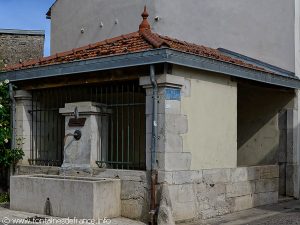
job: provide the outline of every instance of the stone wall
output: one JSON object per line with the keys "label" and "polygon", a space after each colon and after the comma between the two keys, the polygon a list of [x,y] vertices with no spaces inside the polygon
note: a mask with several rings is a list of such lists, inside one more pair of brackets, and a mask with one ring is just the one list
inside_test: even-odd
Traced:
{"label": "stone wall", "polygon": [[104,178],[121,178],[121,216],[128,218],[148,222],[149,208],[150,204],[149,200],[150,186],[150,176],[146,171],[118,170],[108,169],[110,170],[95,169],[94,176]]}
{"label": "stone wall", "polygon": [[258,206],[275,203],[278,201],[279,168],[275,165],[267,166],[245,167],[227,169],[215,169],[195,171],[185,171],[159,172],[159,184],[167,184],[169,191],[171,206],[175,221],[206,219],[225,214],[243,210]]}
{"label": "stone wall", "polygon": [[[195,171],[174,171],[170,172],[164,171],[160,171],[158,175],[159,188],[162,184],[167,184],[169,191],[173,216],[176,221],[195,220],[208,219],[216,216],[243,210],[258,206],[275,203],[278,201],[279,168],[274,164],[269,166],[243,167],[228,169],[215,169]],[[129,218],[144,221],[148,221],[149,203],[149,193],[150,187],[149,174],[145,171],[111,170],[95,169],[93,176],[101,178],[121,178],[121,216]],[[34,166],[28,166],[22,165],[17,168],[17,175],[36,174],[58,175],[60,167]]]}
{"label": "stone wall", "polygon": [[34,35],[14,33],[13,32],[9,33],[2,33],[0,29],[0,59],[3,63],[8,65],[15,64],[32,59],[36,59],[43,56],[44,43],[44,39],[45,39],[44,35]]}

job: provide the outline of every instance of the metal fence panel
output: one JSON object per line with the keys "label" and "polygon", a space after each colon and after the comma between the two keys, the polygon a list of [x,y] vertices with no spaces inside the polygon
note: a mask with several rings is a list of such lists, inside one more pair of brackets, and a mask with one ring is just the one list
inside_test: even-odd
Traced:
{"label": "metal fence panel", "polygon": [[138,84],[138,82],[129,82],[127,83],[112,83],[104,85],[86,85],[38,90],[32,91],[32,108],[31,113],[32,117],[31,148],[31,159],[28,161],[33,165],[38,165],[61,166],[63,159],[63,143],[65,126],[64,117],[59,114],[59,108],[63,108],[65,103],[87,101],[92,101],[106,105],[110,112],[109,114],[101,116],[101,130],[99,131],[101,135],[101,142],[99,148],[97,166],[102,167],[121,169],[145,169],[145,92]]}

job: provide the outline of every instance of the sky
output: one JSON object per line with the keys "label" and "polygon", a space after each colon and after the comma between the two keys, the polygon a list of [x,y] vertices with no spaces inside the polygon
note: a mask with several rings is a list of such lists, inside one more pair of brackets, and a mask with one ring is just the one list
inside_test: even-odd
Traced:
{"label": "sky", "polygon": [[45,56],[50,55],[50,20],[46,20],[46,14],[48,10],[55,1],[56,0],[0,0],[0,29],[14,29],[37,30],[45,30],[45,45],[44,52]]}

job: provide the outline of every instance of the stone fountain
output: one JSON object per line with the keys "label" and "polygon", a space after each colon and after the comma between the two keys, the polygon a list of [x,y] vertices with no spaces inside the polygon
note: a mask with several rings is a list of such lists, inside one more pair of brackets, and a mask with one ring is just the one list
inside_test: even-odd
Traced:
{"label": "stone fountain", "polygon": [[102,127],[108,124],[100,117],[109,113],[105,105],[92,102],[77,102],[75,103],[66,103],[64,108],[60,108],[59,112],[65,116],[64,160],[60,171],[60,175],[55,176],[41,175],[35,175],[15,176],[11,177],[10,190],[10,205],[11,209],[16,210],[41,214],[49,214],[53,216],[64,217],[74,217],[88,219],[95,219],[112,218],[120,216],[121,212],[121,202],[120,198],[121,186],[121,182],[119,179],[97,178],[92,176],[93,168],[97,166],[96,162],[98,154],[106,156],[100,152],[106,150],[100,148],[106,145],[98,144],[107,140],[105,134],[101,134],[101,130],[106,131],[108,127]]}

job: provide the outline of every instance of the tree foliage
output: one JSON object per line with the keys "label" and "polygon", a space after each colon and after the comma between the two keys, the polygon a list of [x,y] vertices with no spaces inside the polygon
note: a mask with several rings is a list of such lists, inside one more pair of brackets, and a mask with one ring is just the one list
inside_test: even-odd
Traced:
{"label": "tree foliage", "polygon": [[11,140],[10,117],[10,102],[9,89],[8,85],[10,81],[6,80],[4,82],[0,82],[0,166],[3,167],[9,167],[14,164],[18,161],[23,158],[24,154],[22,148],[23,140],[19,139],[16,140],[16,147],[15,149],[11,149]]}

